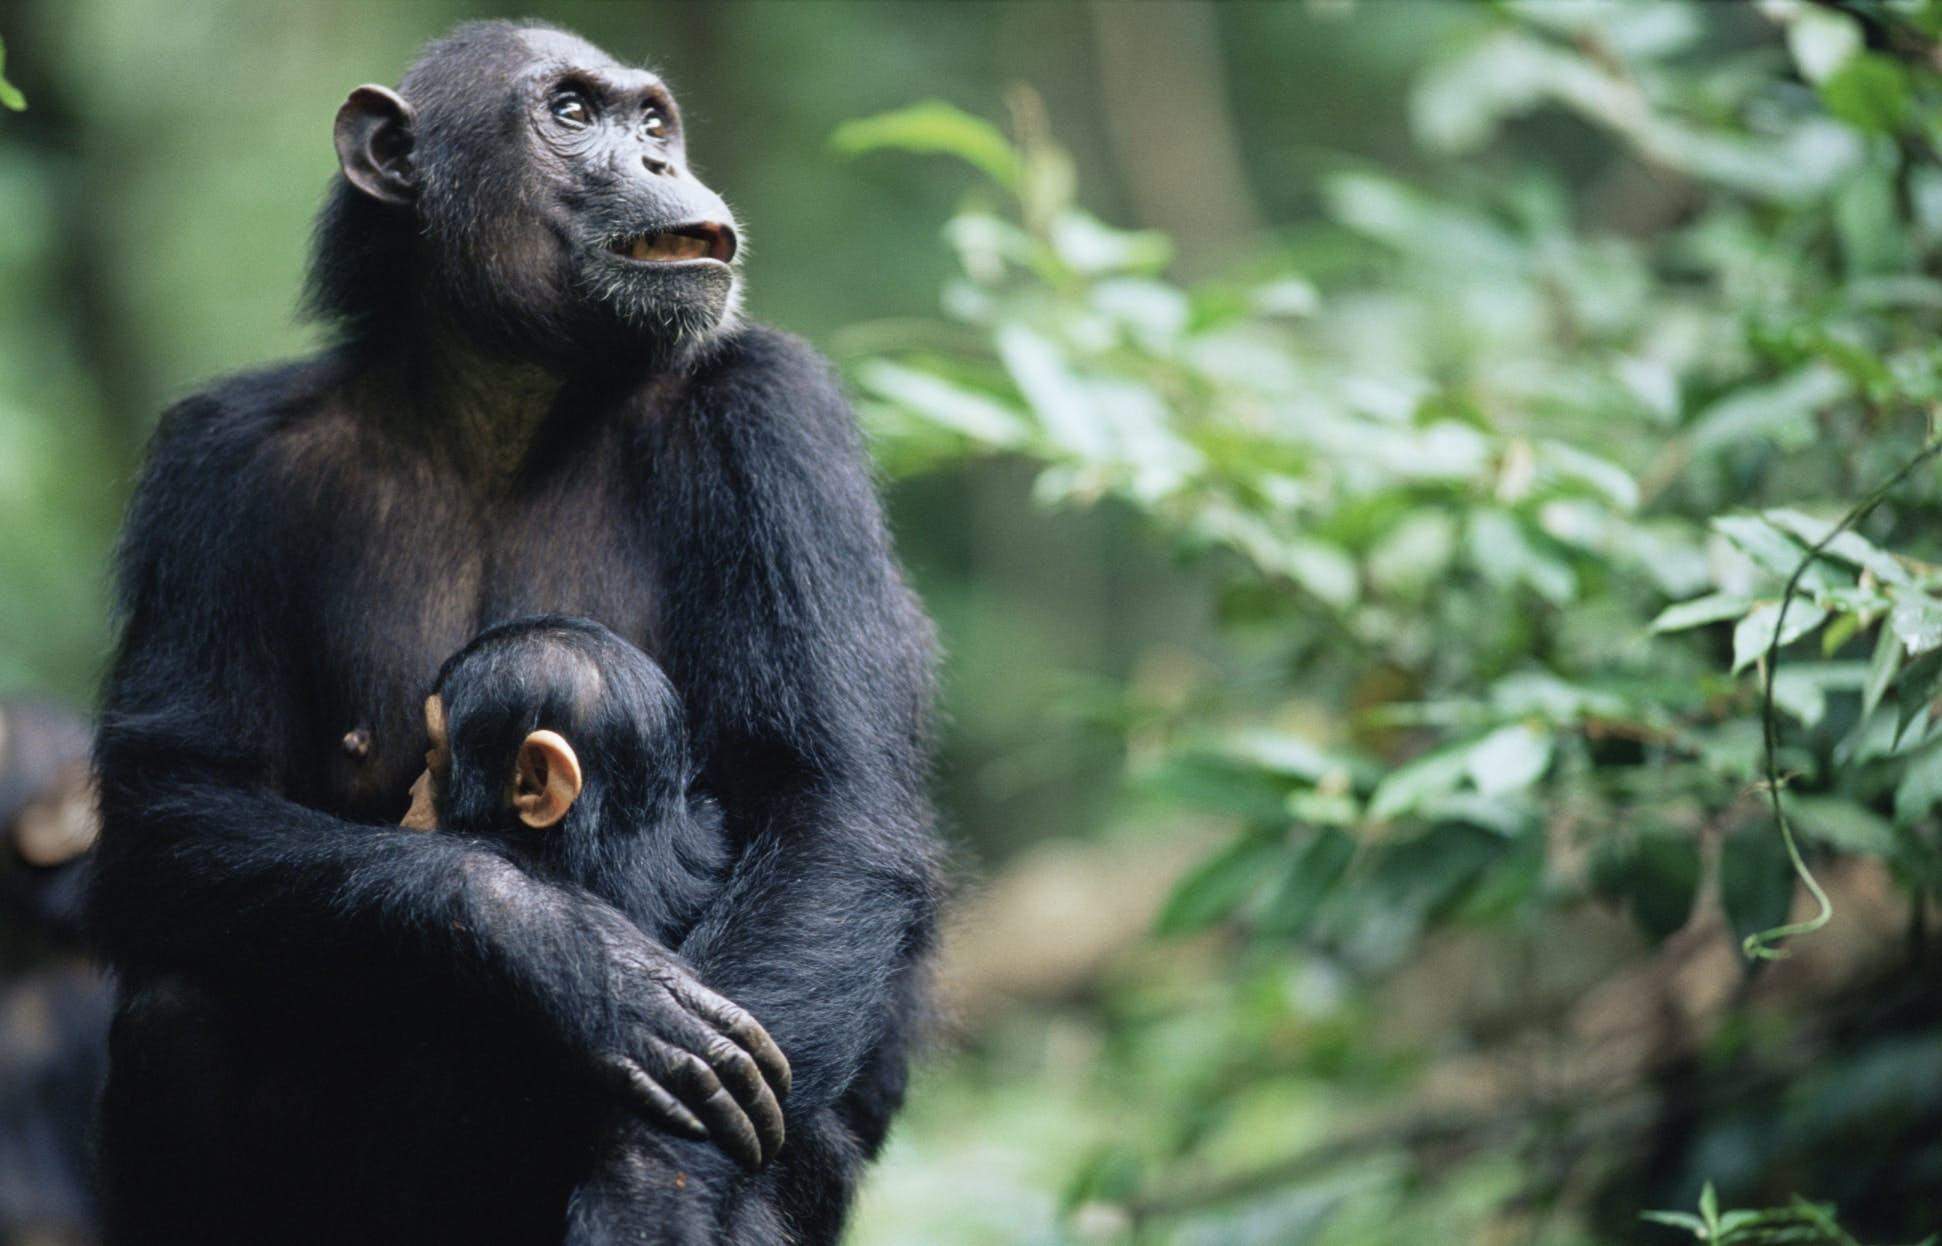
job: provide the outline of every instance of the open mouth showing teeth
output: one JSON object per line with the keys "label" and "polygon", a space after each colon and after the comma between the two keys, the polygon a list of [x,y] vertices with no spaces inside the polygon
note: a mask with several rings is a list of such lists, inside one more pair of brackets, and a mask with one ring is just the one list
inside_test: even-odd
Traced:
{"label": "open mouth showing teeth", "polygon": [[609,249],[615,254],[636,262],[663,263],[708,259],[726,263],[735,255],[736,241],[734,231],[727,226],[706,222],[657,231],[616,241]]}

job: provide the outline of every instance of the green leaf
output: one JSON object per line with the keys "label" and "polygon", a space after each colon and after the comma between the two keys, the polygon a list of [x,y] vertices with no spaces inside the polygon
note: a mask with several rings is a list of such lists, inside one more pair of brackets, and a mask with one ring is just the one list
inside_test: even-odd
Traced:
{"label": "green leaf", "polygon": [[1650,631],[1657,633],[1678,631],[1744,615],[1753,605],[1752,600],[1736,594],[1717,593],[1667,607],[1651,622]]}
{"label": "green leaf", "polygon": [[1770,438],[1785,448],[1794,449],[1810,445],[1816,434],[1814,415],[1821,409],[1854,392],[1853,382],[1836,368],[1816,361],[1773,383],[1760,386],[1742,386],[1732,390],[1701,413],[1691,427],[1691,441],[1695,453],[1709,453],[1737,447],[1757,438]]}
{"label": "green leaf", "polygon": [[1865,856],[1886,857],[1895,853],[1897,843],[1892,826],[1887,820],[1843,797],[1829,795],[1789,796],[1784,797],[1789,819],[1801,834],[1841,851]]}
{"label": "green leaf", "polygon": [[1852,58],[1819,86],[1821,98],[1833,115],[1854,128],[1868,132],[1893,135],[1906,124],[1910,102],[1910,91],[1906,73],[1898,63],[1880,55],[1864,53]]}
{"label": "green leaf", "polygon": [[1790,662],[1782,665],[1775,671],[1772,688],[1776,705],[1809,728],[1817,726],[1826,714],[1828,692],[1858,690],[1866,679],[1866,668],[1858,662]]}
{"label": "green leaf", "polygon": [[1909,591],[1896,594],[1894,606],[1889,614],[1888,625],[1902,641],[1907,655],[1913,657],[1942,647],[1942,603],[1920,592]]}
{"label": "green leaf", "polygon": [[1865,41],[1859,24],[1853,16],[1804,3],[1793,11],[1787,26],[1787,43],[1803,78],[1814,84],[1824,83],[1853,61],[1865,49]]}
{"label": "green leaf", "polygon": [[1722,903],[1737,941],[1786,922],[1797,880],[1779,833],[1762,822],[1727,837],[1722,847],[1719,865],[1719,884]]}
{"label": "green leaf", "polygon": [[1223,752],[1232,758],[1275,773],[1311,783],[1319,782],[1326,774],[1343,766],[1342,758],[1331,756],[1307,741],[1287,732],[1264,729],[1251,729],[1238,732],[1224,743]]}
{"label": "green leaf", "polygon": [[1346,871],[1355,854],[1356,840],[1351,836],[1337,829],[1327,829],[1320,832],[1294,856],[1282,878],[1263,905],[1257,927],[1263,934],[1283,936],[1296,934],[1307,928]]}
{"label": "green leaf", "polygon": [[1917,718],[1923,716],[1942,691],[1942,652],[1929,652],[1907,664],[1895,682],[1898,702],[1898,716],[1894,742],[1898,743],[1910,724]]}
{"label": "green leaf", "polygon": [[838,126],[831,138],[832,145],[841,155],[852,156],[885,149],[955,156],[973,165],[1014,194],[1021,184],[1022,162],[1018,152],[992,123],[936,99],[874,116],[850,120]]}
{"label": "green leaf", "polygon": [[1568,605],[1577,594],[1577,579],[1570,565],[1541,548],[1511,514],[1498,510],[1479,510],[1472,513],[1465,538],[1470,558],[1484,576],[1501,585],[1524,584],[1555,606]]}
{"label": "green leaf", "polygon": [[1609,844],[1593,861],[1592,878],[1599,893],[1624,902],[1636,924],[1654,943],[1662,940],[1684,925],[1691,913],[1701,873],[1697,842],[1689,835],[1649,832],[1628,843]]}
{"label": "green leaf", "polygon": [[1906,764],[1894,795],[1894,820],[1897,825],[1906,826],[1913,824],[1942,802],[1942,746],[1932,745],[1914,756]]}
{"label": "green leaf", "polygon": [[1173,247],[1168,235],[1155,231],[1125,231],[1112,228],[1083,212],[1075,210],[1061,213],[1052,223],[1051,242],[1060,259],[1077,272],[1093,275],[1117,272],[1154,272],[1164,267],[1172,257]]}
{"label": "green leaf", "polygon": [[[1761,603],[1737,625],[1734,632],[1732,673],[1737,673],[1766,654],[1774,641],[1776,630],[1782,623],[1780,602]],[[1787,608],[1778,644],[1783,647],[1807,634],[1822,624],[1828,616],[1826,610],[1797,598]]]}
{"label": "green leaf", "polygon": [[1459,746],[1439,750],[1413,760],[1391,774],[1378,785],[1371,797],[1368,815],[1373,822],[1382,822],[1416,809],[1426,800],[1453,792],[1468,774],[1468,747]]}
{"label": "green leaf", "polygon": [[1554,743],[1552,734],[1524,724],[1513,724],[1497,729],[1472,747],[1465,756],[1465,768],[1477,789],[1483,796],[1500,796],[1529,787],[1546,771],[1552,759]]}
{"label": "green leaf", "polygon": [[[1730,515],[1713,518],[1711,526],[1725,536],[1757,564],[1783,581],[1790,579],[1807,557],[1807,549],[1764,518],[1750,515]],[[1818,563],[1807,568],[1800,581],[1802,587],[1811,590],[1832,584]]]}
{"label": "green leaf", "polygon": [[856,375],[859,383],[876,394],[925,421],[990,446],[1007,449],[1022,447],[1031,439],[1030,426],[1022,416],[990,396],[960,387],[934,374],[883,361],[871,361],[859,366]]}
{"label": "green leaf", "polygon": [[1249,834],[1201,863],[1183,879],[1170,896],[1157,919],[1155,929],[1161,935],[1178,935],[1206,929],[1234,912],[1264,880],[1274,864],[1284,857],[1286,849],[1280,838]]}
{"label": "green leaf", "polygon": [[1885,691],[1901,668],[1903,648],[1899,638],[1889,626],[1881,626],[1864,684],[1860,720],[1866,721],[1878,706]]}
{"label": "green leaf", "polygon": [[[1909,583],[1910,576],[1894,556],[1880,549],[1856,532],[1847,530],[1834,537],[1822,551],[1824,555],[1837,558],[1867,570],[1883,583],[1897,585]],[[1836,525],[1790,509],[1775,508],[1762,511],[1763,518],[1811,546],[1825,540]]]}
{"label": "green leaf", "polygon": [[14,111],[23,111],[27,106],[27,102],[23,94],[4,77],[5,46],[0,41],[0,105]]}

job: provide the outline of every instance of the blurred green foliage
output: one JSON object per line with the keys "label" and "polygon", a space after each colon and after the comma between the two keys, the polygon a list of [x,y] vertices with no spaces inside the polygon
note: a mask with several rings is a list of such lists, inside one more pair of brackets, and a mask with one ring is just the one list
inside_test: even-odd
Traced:
{"label": "blurred green foliage", "polygon": [[[1054,508],[1111,500],[1212,575],[1220,638],[1195,687],[1116,688],[1102,717],[1140,744],[1129,779],[1163,801],[1224,816],[1232,836],[1185,876],[1155,920],[1159,935],[1226,930],[1226,975],[1122,1013],[1104,1064],[1144,1117],[1073,1170],[1057,1240],[1408,1242],[1519,1230],[1520,1240],[1579,1241],[1570,1167],[1550,1173],[1538,1158],[1602,1108],[1514,1095],[1455,1135],[1470,1143],[1464,1163],[1422,1163],[1428,1141],[1404,1128],[1384,1137],[1387,1171],[1315,1119],[1359,1086],[1366,1115],[1395,1070],[1316,1061],[1316,1031],[1361,1025],[1356,994],[1451,927],[1541,930],[1544,913],[1613,901],[1657,944],[1723,911],[1722,936],[1764,933],[1787,919],[1797,883],[1784,841],[1750,794],[1764,778],[1759,679],[1770,659],[1785,807],[1816,859],[1874,859],[1901,885],[1918,932],[1942,886],[1942,738],[1929,713],[1942,687],[1942,579],[1931,521],[1938,474],[1922,470],[1850,531],[1835,521],[1924,447],[1942,400],[1941,285],[1929,274],[1942,241],[1942,84],[1935,61],[1942,9],[1923,4],[1762,6],[1763,29],[1727,32],[1706,5],[1504,5],[1423,63],[1409,101],[1417,142],[1449,163],[1419,183],[1349,160],[1320,184],[1324,214],[1224,280],[1170,281],[1166,236],[1108,227],[1076,203],[1072,170],[1029,93],[1012,96],[1012,151],[991,127],[931,103],[843,127],[838,148],[954,151],[991,179],[946,228],[962,269],[943,294],[951,327],[856,361],[853,371],[893,470],[933,470],[986,454],[1035,462],[1035,497]],[[1563,114],[1619,153],[1598,195],[1516,140],[1519,128]],[[1707,1221],[1706,1241],[1852,1241],[1800,1201],[1790,1209]],[[1898,1232],[1942,1212],[1931,1193],[1861,1214]],[[1942,1161],[1932,1134],[1900,1162],[1906,1191]],[[1324,969],[1352,988],[1313,1004],[1301,980]],[[1577,1164],[1612,1165],[1640,1142],[1621,1133]],[[1138,1049],[1165,1042],[1180,1064],[1157,1078]],[[1831,1152],[1793,1160],[1839,1170],[1849,1157]],[[1855,1103],[1842,1128],[1865,1128],[1874,1105]]]}
{"label": "blurred green foliage", "polygon": [[[947,822],[998,892],[1048,845],[1087,852],[1096,882],[1060,902],[1105,923],[1119,863],[1193,857],[1112,956],[1053,987],[980,1004],[922,1082],[862,1203],[854,1243],[1545,1243],[1913,1240],[1942,1221],[1942,1024],[1931,911],[1942,885],[1942,553],[1933,521],[1942,475],[1926,464],[1838,535],[1835,526],[1930,443],[1942,394],[1942,10],[1934,0],[1169,5],[599,4],[535,6],[627,56],[650,49],[683,94],[698,160],[752,229],[751,309],[823,342],[847,369],[885,474],[902,550],[946,636],[951,730],[940,775]],[[0,685],[86,695],[105,639],[104,556],[144,433],[165,398],[208,375],[310,345],[291,317],[306,222],[331,171],[328,116],[356,81],[394,79],[415,43],[492,4],[325,1],[273,12],[235,0],[9,1],[0,31],[31,108],[0,125]],[[1739,940],[1811,913],[1764,798],[1763,690],[1770,675],[1784,807],[1838,914],[1787,963],[1748,965]],[[1044,955],[1057,937],[1024,928],[996,961]]]}

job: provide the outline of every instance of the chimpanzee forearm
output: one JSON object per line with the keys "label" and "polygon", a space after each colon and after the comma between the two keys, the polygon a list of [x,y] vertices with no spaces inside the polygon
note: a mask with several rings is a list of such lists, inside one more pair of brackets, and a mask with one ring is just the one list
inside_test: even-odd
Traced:
{"label": "chimpanzee forearm", "polygon": [[832,1104],[850,1084],[899,1005],[900,971],[929,948],[938,894],[931,862],[913,848],[924,841],[907,826],[892,834],[862,835],[839,814],[806,815],[798,826],[775,828],[750,847],[724,892],[679,950],[704,981],[758,1017],[790,1060],[792,1087],[783,1107],[792,1121]]}
{"label": "chimpanzee forearm", "polygon": [[852,415],[821,362],[799,342],[750,330],[702,370],[683,416],[656,426],[650,466],[655,529],[681,534],[664,563],[661,657],[688,701],[697,750],[708,759],[701,781],[722,804],[739,849],[724,891],[681,949],[705,982],[754,1012],[790,1059],[794,1084],[785,1107],[792,1125],[839,1098],[887,1033],[901,1046],[913,964],[928,952],[939,891],[926,795],[932,657],[929,628],[894,565]]}
{"label": "chimpanzee forearm", "polygon": [[92,906],[96,936],[109,961],[126,974],[187,971],[212,982],[254,987],[277,981],[370,980],[387,972],[434,981],[444,978],[519,997],[537,1010],[549,1007],[543,985],[577,968],[576,911],[587,900],[540,883],[494,852],[461,839],[347,822],[264,791],[224,783],[220,775],[139,746],[142,763],[123,757],[125,744],[110,725],[99,748],[104,829],[94,873]]}

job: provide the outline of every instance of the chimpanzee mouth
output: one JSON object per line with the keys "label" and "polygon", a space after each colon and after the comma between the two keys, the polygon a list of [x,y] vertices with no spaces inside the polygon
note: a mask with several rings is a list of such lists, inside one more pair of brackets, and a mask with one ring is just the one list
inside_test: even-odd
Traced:
{"label": "chimpanzee mouth", "polygon": [[737,250],[736,234],[731,227],[711,222],[702,222],[620,239],[610,244],[609,249],[613,254],[633,262],[659,264],[698,260],[711,260],[727,264]]}

